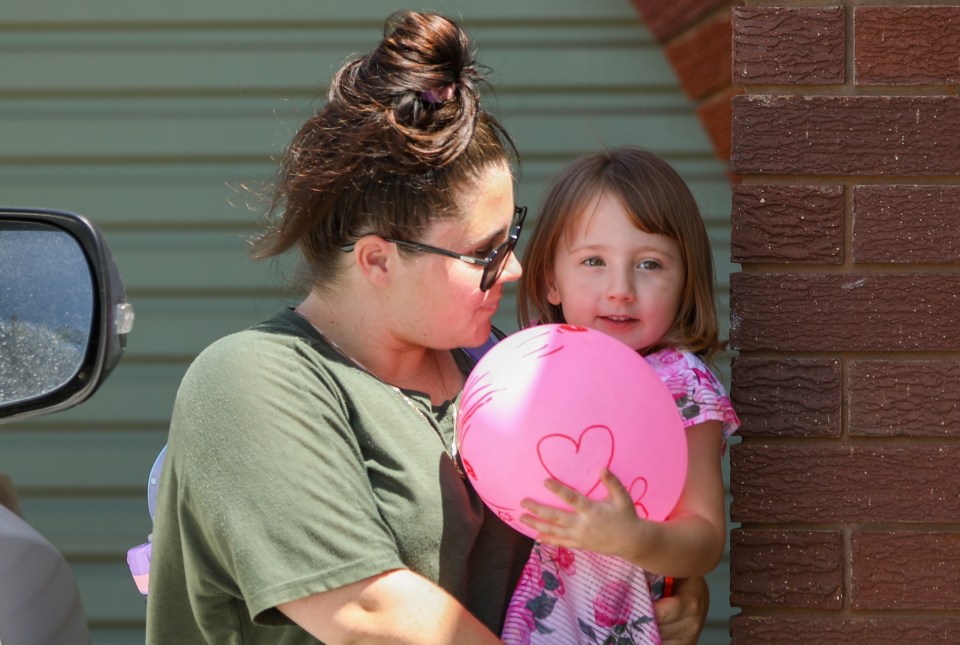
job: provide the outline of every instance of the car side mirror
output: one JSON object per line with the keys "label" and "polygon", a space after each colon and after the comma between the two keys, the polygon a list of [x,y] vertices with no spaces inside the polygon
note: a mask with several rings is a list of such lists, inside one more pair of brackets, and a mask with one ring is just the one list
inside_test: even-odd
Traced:
{"label": "car side mirror", "polygon": [[110,373],[122,354],[133,322],[133,312],[106,241],[98,228],[81,215],[53,210],[0,207],[0,423],[67,409],[89,398]]}

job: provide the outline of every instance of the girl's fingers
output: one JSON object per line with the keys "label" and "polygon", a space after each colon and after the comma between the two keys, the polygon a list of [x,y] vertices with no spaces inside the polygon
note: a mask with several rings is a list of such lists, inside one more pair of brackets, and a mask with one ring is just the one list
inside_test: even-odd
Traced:
{"label": "girl's fingers", "polygon": [[556,510],[555,508],[535,501],[530,499],[525,499],[521,501],[521,507],[533,514],[542,517],[549,515]]}
{"label": "girl's fingers", "polygon": [[565,531],[562,526],[551,522],[540,517],[528,514],[522,514],[519,519],[520,522],[528,526],[541,534],[551,535],[555,536]]}
{"label": "girl's fingers", "polygon": [[521,501],[521,506],[532,514],[531,515],[556,525],[568,523],[575,515],[564,510],[539,503],[528,499]]}
{"label": "girl's fingers", "polygon": [[[586,496],[554,479],[547,479],[544,486],[576,511],[583,512],[589,509],[591,502]],[[600,479],[606,488],[610,500],[620,505],[626,504],[633,505],[633,501],[630,497],[630,494],[619,479],[607,468],[603,468],[600,473]]]}
{"label": "girl's fingers", "polygon": [[532,528],[536,533],[536,540],[550,545],[575,547],[578,544],[572,539],[567,530],[560,526],[555,525],[530,515],[525,514],[520,516],[520,522]]}
{"label": "girl's fingers", "polygon": [[520,523],[524,524],[535,530],[539,532],[544,529],[540,528],[547,524],[539,520],[534,516],[527,514],[522,514],[519,518]]}
{"label": "girl's fingers", "polygon": [[537,541],[550,545],[560,547],[577,548],[578,544],[573,540],[556,535],[543,533],[537,535]]}
{"label": "girl's fingers", "polygon": [[628,502],[632,505],[633,501],[630,494],[620,480],[608,469],[604,468],[601,473],[601,481],[606,488],[611,499],[618,502]]}
{"label": "girl's fingers", "polygon": [[602,481],[609,493],[614,494],[622,493],[623,494],[628,494],[622,483],[608,468],[604,468],[601,472],[600,476]]}
{"label": "girl's fingers", "polygon": [[579,510],[587,499],[584,495],[556,480],[552,479],[545,480],[545,487],[573,508]]}

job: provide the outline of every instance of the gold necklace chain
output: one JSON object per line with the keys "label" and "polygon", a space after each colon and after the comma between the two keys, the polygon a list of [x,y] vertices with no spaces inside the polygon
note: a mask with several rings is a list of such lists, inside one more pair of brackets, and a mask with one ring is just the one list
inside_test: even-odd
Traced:
{"label": "gold necklace chain", "polygon": [[[306,316],[299,308],[294,308],[294,312],[314,329],[321,337],[327,343],[338,353],[362,371],[380,383],[386,386],[399,396],[439,437],[444,448],[444,452],[454,465],[461,478],[465,478],[465,473],[460,465],[458,457],[458,449],[455,431],[449,452],[446,448],[444,439],[439,427],[435,427],[416,403],[397,386],[382,380],[378,377],[364,365],[344,350],[311,321]],[[445,395],[449,396],[438,362],[434,355],[434,361]],[[450,399],[451,412],[455,426],[457,411],[455,403]]]}

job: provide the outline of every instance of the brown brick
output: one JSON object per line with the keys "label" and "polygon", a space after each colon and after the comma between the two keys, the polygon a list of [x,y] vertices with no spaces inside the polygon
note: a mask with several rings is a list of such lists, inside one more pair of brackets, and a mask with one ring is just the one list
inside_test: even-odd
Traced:
{"label": "brown brick", "polygon": [[779,7],[739,7],[734,10],[733,67],[733,82],[739,84],[841,84],[845,81],[844,66],[844,11],[842,7],[803,7],[799,8]]}
{"label": "brown brick", "polygon": [[697,114],[710,140],[717,158],[725,161],[729,160],[731,148],[731,99],[734,95],[739,94],[741,90],[730,87],[724,91],[706,100],[697,107]]}
{"label": "brown brick", "polygon": [[661,42],[665,41],[693,24],[715,8],[731,4],[729,0],[631,0],[632,4],[644,20],[645,24],[654,36]]}
{"label": "brown brick", "polygon": [[960,8],[939,6],[887,7],[864,7],[855,8],[854,20],[855,30],[855,75],[857,84],[870,85],[960,84]]}
{"label": "brown brick", "polygon": [[841,429],[841,375],[839,362],[834,360],[760,359],[740,356],[733,363],[731,397],[742,423],[739,433],[743,436],[779,436],[812,437],[839,436]]}
{"label": "brown brick", "polygon": [[813,609],[840,609],[842,605],[843,561],[841,532],[837,531],[790,531],[737,529],[731,533],[731,606],[785,607]]}
{"label": "brown brick", "polygon": [[854,196],[853,261],[859,263],[927,263],[960,262],[960,186],[860,186],[855,189]]}
{"label": "brown brick", "polygon": [[741,91],[731,87],[717,95],[711,97],[697,107],[697,116],[713,147],[713,151],[717,158],[727,162],[730,158],[730,122],[731,118],[730,99]]}
{"label": "brown brick", "polygon": [[732,446],[730,484],[733,497],[731,515],[732,521],[745,523],[898,522],[955,522],[960,513],[960,479],[956,475],[960,446],[920,443],[903,446],[850,446],[839,444],[783,444],[753,440],[746,440]]}
{"label": "brown brick", "polygon": [[839,186],[741,186],[734,187],[733,195],[731,246],[733,262],[744,263],[773,262],[838,264],[842,261],[843,209],[843,188]]}
{"label": "brown brick", "polygon": [[673,67],[687,96],[693,99],[701,99],[712,93],[722,90],[731,84],[731,31],[730,16],[728,12],[721,12],[703,24],[699,25],[670,41],[665,48],[665,54]]}
{"label": "brown brick", "polygon": [[854,531],[851,540],[851,607],[861,610],[956,610],[960,603],[960,534],[952,532],[898,531]]}
{"label": "brown brick", "polygon": [[731,275],[731,348],[741,351],[892,351],[899,350],[956,352],[960,345],[960,274],[905,275],[901,274],[773,274],[737,272]]}
{"label": "brown brick", "polygon": [[960,357],[949,360],[875,361],[867,360],[851,361],[849,371],[850,434],[856,435],[960,436]]}
{"label": "brown brick", "polygon": [[818,645],[838,643],[848,643],[852,645],[900,645],[911,642],[915,643],[953,645],[960,642],[960,619],[937,616],[934,621],[929,617],[860,617],[845,614],[832,617],[760,616],[734,616],[730,621],[731,645]]}
{"label": "brown brick", "polygon": [[778,174],[903,175],[931,176],[960,174],[960,97],[882,97],[864,96],[848,97],[824,96],[798,97],[748,96],[733,97],[733,145],[731,157],[731,169],[738,174],[774,173]]}

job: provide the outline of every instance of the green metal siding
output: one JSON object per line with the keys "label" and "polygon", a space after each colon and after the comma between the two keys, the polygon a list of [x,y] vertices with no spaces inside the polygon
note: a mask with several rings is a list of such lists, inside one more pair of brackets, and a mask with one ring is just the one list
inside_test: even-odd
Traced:
{"label": "green metal siding", "polygon": [[[62,208],[86,214],[105,230],[138,316],[124,360],[94,399],[72,411],[0,429],[0,468],[17,482],[26,518],[64,552],[78,578],[96,644],[143,642],[144,605],[126,571],[125,549],[143,541],[150,530],[144,495],[147,471],[165,439],[167,421],[178,383],[191,358],[213,339],[254,322],[294,296],[286,289],[282,266],[250,262],[245,238],[256,230],[262,206],[244,186],[268,181],[284,144],[318,102],[332,73],[351,52],[364,52],[378,40],[383,20],[396,7],[392,2],[236,1],[228,5],[180,0],[152,3],[123,0],[52,0],[42,3],[11,3],[0,18],[0,204]],[[660,50],[626,0],[488,0],[484,2],[434,2],[416,6],[460,17],[477,42],[479,61],[493,68],[488,104],[516,137],[524,161],[517,198],[535,213],[547,179],[564,163],[579,154],[623,143],[640,144],[666,157],[687,179],[708,221],[715,251],[726,320],[730,195],[727,177]],[[713,608],[703,643],[727,643],[727,578],[725,564],[711,578]],[[507,306],[497,317],[501,328],[515,329],[513,309]]]}

